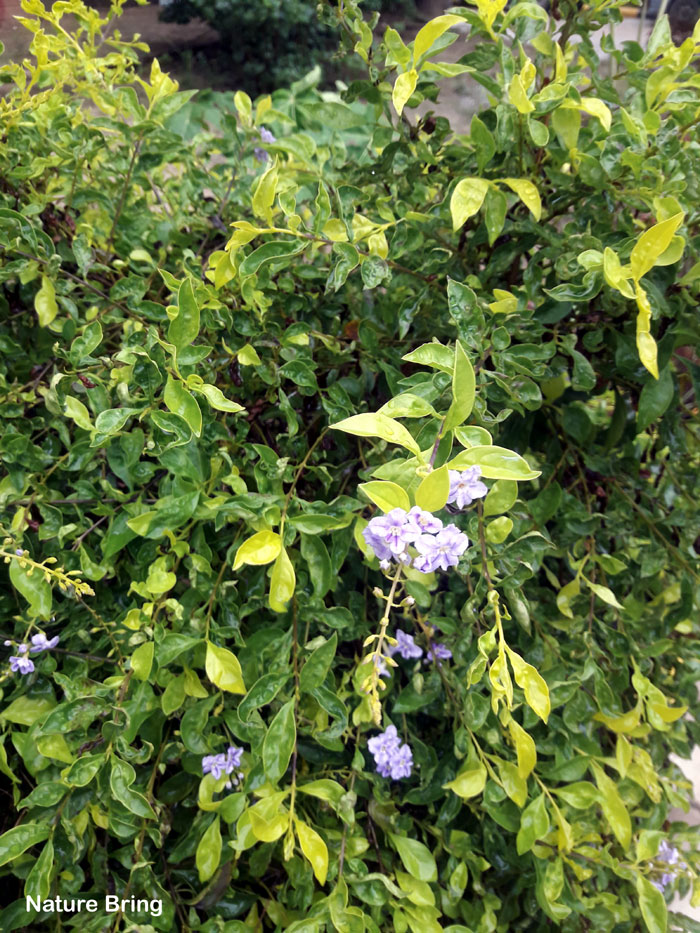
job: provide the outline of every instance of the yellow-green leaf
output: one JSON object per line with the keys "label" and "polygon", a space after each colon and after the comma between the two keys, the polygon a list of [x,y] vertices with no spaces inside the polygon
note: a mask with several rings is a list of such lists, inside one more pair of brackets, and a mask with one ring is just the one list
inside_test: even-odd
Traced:
{"label": "yellow-green leaf", "polygon": [[630,816],[614,782],[607,776],[599,766],[592,763],[591,767],[598,787],[601,793],[600,802],[606,818],[613,832],[624,849],[630,846],[632,830]]}
{"label": "yellow-green leaf", "polygon": [[418,78],[418,72],[414,69],[398,75],[392,93],[392,101],[396,112],[400,115],[403,110],[405,105],[415,90]]}
{"label": "yellow-green leaf", "polygon": [[489,182],[483,179],[470,177],[463,179],[456,185],[450,200],[450,209],[454,231],[460,229],[468,219],[478,213],[483,203],[489,188]]}
{"label": "yellow-green leaf", "polygon": [[261,365],[261,360],[256,350],[250,344],[246,344],[237,351],[236,357],[240,365],[246,366]]}
{"label": "yellow-green leaf", "polygon": [[193,387],[195,391],[204,395],[211,406],[218,410],[235,413],[244,411],[243,406],[226,398],[220,389],[215,385],[205,384]]}
{"label": "yellow-green leaf", "polygon": [[598,98],[588,97],[581,97],[578,107],[585,112],[597,118],[608,133],[611,127],[612,115],[610,110],[604,102]]}
{"label": "yellow-green leaf", "polygon": [[586,580],[588,586],[595,594],[607,604],[619,609],[623,608],[612,591],[606,586],[596,584]]}
{"label": "yellow-green leaf", "polygon": [[301,820],[295,819],[295,828],[303,854],[311,864],[315,877],[320,885],[325,885],[328,867],[328,851],[325,842],[315,830]]}
{"label": "yellow-green leaf", "polygon": [[273,562],[279,554],[282,546],[282,542],[279,534],[269,531],[262,531],[256,533],[246,540],[238,549],[236,553],[233,566],[234,571],[244,564],[263,565]]}
{"label": "yellow-green leaf", "polygon": [[551,707],[548,687],[545,681],[539,673],[533,666],[526,662],[515,652],[507,647],[508,656],[514,671],[516,683],[523,689],[526,702],[535,713],[546,723]]}
{"label": "yellow-green leaf", "polygon": [[65,413],[81,428],[88,431],[93,430],[93,426],[88,409],[80,400],[72,396],[67,396],[65,400]]}
{"label": "yellow-green leaf", "polygon": [[400,508],[408,511],[411,507],[408,495],[398,484],[387,481],[371,481],[359,484],[358,488],[376,505],[386,513],[395,508]]}
{"label": "yellow-green leaf", "polygon": [[169,374],[167,378],[166,386],[164,391],[163,400],[166,406],[171,412],[180,416],[186,421],[192,431],[198,438],[201,434],[202,422],[201,411],[197,402],[188,389],[184,387],[183,383],[175,379]]}
{"label": "yellow-green leaf", "polygon": [[428,474],[421,482],[415,494],[416,505],[429,512],[436,512],[443,508],[447,502],[450,487],[449,471],[446,464]]}
{"label": "yellow-green leaf", "polygon": [[504,178],[503,182],[509,186],[518,196],[530,211],[537,222],[541,217],[541,201],[539,193],[534,183],[526,179]]}
{"label": "yellow-green leaf", "polygon": [[200,882],[208,881],[215,873],[219,865],[222,848],[222,840],[220,830],[220,817],[216,816],[201,838],[196,851],[195,860]]}
{"label": "yellow-green leaf", "polygon": [[152,666],[154,654],[154,642],[147,642],[138,646],[131,655],[131,669],[137,679],[144,681],[148,680]]}
{"label": "yellow-green leaf", "polygon": [[347,418],[331,426],[331,428],[359,436],[376,436],[390,442],[398,444],[408,449],[415,454],[421,453],[419,446],[408,430],[400,422],[377,413],[364,413]]}
{"label": "yellow-green leaf", "polygon": [[471,363],[460,342],[456,341],[452,387],[453,400],[446,416],[443,428],[443,433],[462,424],[470,415],[474,405],[476,384],[474,371]]}
{"label": "yellow-green leaf", "polygon": [[574,598],[579,595],[581,590],[580,579],[577,574],[575,578],[559,590],[556,599],[557,606],[560,612],[569,618],[573,618],[573,613],[571,609],[571,603]]}
{"label": "yellow-green leaf", "polygon": [[209,680],[222,690],[238,694],[246,694],[246,689],[243,679],[241,667],[235,655],[227,649],[207,642],[205,662],[205,668]]}
{"label": "yellow-green leaf", "polygon": [[260,178],[256,186],[252,199],[252,207],[255,215],[265,220],[268,224],[272,225],[272,209],[277,191],[278,179],[278,172],[277,159],[275,158]]}
{"label": "yellow-green leaf", "polygon": [[649,933],[666,933],[667,929],[668,914],[666,902],[663,893],[654,886],[647,878],[639,874],[636,878],[636,888],[639,899],[640,909],[644,922]]}
{"label": "yellow-green leaf", "polygon": [[467,799],[477,795],[483,791],[486,782],[487,774],[486,768],[483,764],[479,763],[469,768],[460,774],[454,779],[442,786],[449,789],[462,798]]}
{"label": "yellow-green leaf", "polygon": [[633,278],[638,281],[656,264],[656,260],[668,249],[678,228],[682,223],[684,216],[683,212],[680,212],[645,231],[639,238],[632,250],[630,257],[630,265]]}
{"label": "yellow-green leaf", "polygon": [[282,547],[276,559],[272,570],[269,597],[269,607],[276,612],[285,612],[289,601],[294,593],[296,579],[293,566],[285,548]]}
{"label": "yellow-green leaf", "polygon": [[38,317],[40,326],[45,327],[49,325],[54,319],[58,312],[58,308],[55,297],[55,290],[52,282],[47,276],[43,275],[41,279],[42,283],[41,287],[35,296],[34,304]]}
{"label": "yellow-green leaf", "polygon": [[441,36],[451,27],[464,21],[458,16],[450,14],[446,14],[437,17],[428,22],[419,30],[414,41],[414,62],[418,62],[421,57],[428,51],[436,40]]}
{"label": "yellow-green leaf", "polygon": [[513,313],[517,310],[518,300],[512,293],[501,289],[493,289],[493,295],[497,300],[489,304],[489,309],[494,313],[508,314]]}
{"label": "yellow-green leaf", "polygon": [[511,104],[517,109],[520,114],[526,114],[534,111],[535,107],[533,103],[528,98],[522,75],[518,74],[513,76],[508,89],[508,97]]}
{"label": "yellow-green leaf", "polygon": [[532,738],[515,720],[511,718],[508,723],[508,727],[516,752],[518,764],[518,772],[523,779],[526,779],[534,769],[537,759],[535,742]]}

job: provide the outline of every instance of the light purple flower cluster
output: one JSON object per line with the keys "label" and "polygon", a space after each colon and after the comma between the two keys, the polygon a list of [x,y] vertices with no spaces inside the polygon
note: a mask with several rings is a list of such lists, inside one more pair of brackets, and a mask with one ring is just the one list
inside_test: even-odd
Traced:
{"label": "light purple flower cluster", "polygon": [[673,872],[664,872],[660,879],[651,882],[657,889],[663,893],[666,887],[673,882],[677,875],[679,870],[686,868],[685,864],[680,862],[680,854],[678,849],[669,844],[667,840],[662,840],[656,858],[660,861],[665,863],[669,866],[678,865],[678,870]]}
{"label": "light purple flower cluster", "polygon": [[390,777],[395,780],[410,777],[413,763],[411,747],[406,743],[401,743],[395,726],[391,725],[384,732],[368,740],[368,747],[374,758],[377,772],[383,777]]}
{"label": "light purple flower cluster", "polygon": [[[446,570],[457,565],[461,556],[469,545],[468,537],[453,524],[444,526],[441,520],[431,513],[416,506],[407,512],[398,507],[383,515],[372,518],[363,531],[365,541],[380,561],[383,569],[387,569],[392,559],[402,564],[411,565],[420,572],[429,573],[439,569]],[[418,553],[414,557],[408,550],[412,546]]]}
{"label": "light purple flower cluster", "polygon": [[225,774],[233,777],[224,785],[229,788],[243,780],[244,776],[243,772],[236,770],[240,767],[243,749],[233,746],[229,746],[226,753],[222,753],[215,755],[204,756],[202,760],[202,770],[203,774],[211,773],[216,780]]}
{"label": "light purple flower cluster", "polygon": [[[17,645],[17,656],[10,656],[9,660],[11,671],[26,674],[33,672],[35,668],[33,661],[27,656],[27,652],[33,653],[37,653],[54,648],[59,643],[59,636],[55,636],[49,640],[44,633],[38,633],[31,637],[31,646],[29,647],[25,644]],[[13,643],[7,639],[4,644],[9,646]]]}
{"label": "light purple flower cluster", "polygon": [[[276,142],[276,137],[272,134],[273,133],[262,126],[260,133],[261,141],[268,144]],[[269,157],[267,151],[261,147],[254,147],[254,156],[258,162],[264,163]]]}
{"label": "light purple flower cluster", "polygon": [[472,466],[461,472],[453,470],[449,470],[450,489],[448,499],[448,504],[454,504],[460,509],[464,509],[476,499],[485,496],[488,490],[485,484],[480,480],[481,470],[479,466]]}

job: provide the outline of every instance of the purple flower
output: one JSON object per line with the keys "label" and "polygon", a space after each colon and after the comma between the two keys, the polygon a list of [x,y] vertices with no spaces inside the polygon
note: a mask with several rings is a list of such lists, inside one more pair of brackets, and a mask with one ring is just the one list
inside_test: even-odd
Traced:
{"label": "purple flower", "polygon": [[31,652],[37,653],[54,648],[59,643],[59,636],[55,636],[49,640],[47,639],[45,634],[40,633],[35,635],[31,639],[32,645],[30,649]]}
{"label": "purple flower", "polygon": [[480,480],[481,470],[479,466],[473,466],[461,472],[452,470],[449,471],[450,489],[448,500],[448,504],[455,504],[462,510],[476,499],[485,496],[488,490],[485,484]]}
{"label": "purple flower", "polygon": [[[264,127],[261,127],[260,133],[261,141],[268,144],[276,142],[276,137],[268,130]],[[262,163],[268,160],[269,157],[267,151],[261,147],[254,147],[254,156],[258,162]]]}
{"label": "purple flower", "polygon": [[374,665],[380,677],[389,677],[390,673],[384,660],[375,654],[374,659]]}
{"label": "purple flower", "polygon": [[678,863],[680,856],[678,849],[671,845],[664,838],[660,844],[657,856],[658,859],[670,865],[674,865]]}
{"label": "purple flower", "polygon": [[435,643],[430,645],[427,652],[428,656],[425,662],[426,664],[433,660],[440,666],[440,662],[443,660],[450,660],[452,657],[452,651],[444,645],[440,643]]}
{"label": "purple flower", "polygon": [[415,643],[414,636],[397,629],[396,633],[397,645],[388,648],[387,653],[391,656],[397,653],[404,659],[418,658],[422,657],[423,653],[422,649]]}
{"label": "purple flower", "polygon": [[466,535],[457,528],[453,523],[444,528],[436,535],[421,535],[415,543],[416,548],[425,560],[416,563],[415,568],[425,573],[440,569],[447,570],[451,567],[457,566],[460,557],[468,547],[469,541]]}
{"label": "purple flower", "polygon": [[368,740],[368,747],[375,760],[376,769],[382,777],[390,777],[396,780],[410,776],[412,767],[412,753],[410,747],[405,743],[401,743],[395,726],[391,725],[384,732]]}
{"label": "purple flower", "polygon": [[368,545],[379,559],[383,560],[402,555],[405,551],[408,544],[413,542],[420,530],[413,520],[408,521],[408,513],[400,508],[395,508],[385,515],[376,517],[371,520],[363,531],[363,536]]}
{"label": "purple flower", "polygon": [[[233,783],[239,783],[243,776],[242,772],[234,773],[240,765],[243,749],[234,746],[230,746],[225,753],[220,753],[216,755],[203,756],[202,761],[202,768],[203,774],[211,773],[216,780],[225,775],[233,775]],[[230,788],[232,785],[232,781],[228,781],[225,787]]]}
{"label": "purple flower", "polygon": [[23,675],[33,672],[35,669],[33,661],[26,656],[27,649],[27,645],[18,645],[18,656],[10,656],[9,660],[11,669],[14,673],[18,671]]}
{"label": "purple flower", "polygon": [[417,506],[413,506],[407,514],[409,520],[418,527],[418,533],[436,533],[443,529],[443,522],[437,517],[430,512],[424,510]]}

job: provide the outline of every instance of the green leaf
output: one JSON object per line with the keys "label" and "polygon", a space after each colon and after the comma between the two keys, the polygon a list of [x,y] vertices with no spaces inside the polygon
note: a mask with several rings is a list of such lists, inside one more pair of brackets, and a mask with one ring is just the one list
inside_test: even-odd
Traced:
{"label": "green leaf", "polygon": [[418,77],[418,73],[414,68],[399,75],[395,82],[392,94],[392,102],[397,113],[401,115],[404,107],[414,92],[417,84]]}
{"label": "green leaf", "polygon": [[210,681],[222,690],[238,694],[246,694],[246,689],[243,679],[241,667],[235,655],[227,649],[207,642],[205,665],[206,672]]}
{"label": "green leaf", "polygon": [[303,665],[299,679],[299,689],[303,692],[310,692],[323,683],[336,653],[338,637],[335,631],[328,640],[317,648],[313,652]]}
{"label": "green leaf", "polygon": [[271,672],[264,674],[256,681],[238,707],[238,715],[243,722],[247,721],[254,710],[270,703],[291,676],[291,672],[286,671],[282,673]]}
{"label": "green leaf", "polygon": [[302,852],[311,865],[315,876],[319,884],[323,886],[326,881],[328,866],[328,851],[325,843],[319,834],[311,826],[296,818],[294,824]]}
{"label": "green leaf", "polygon": [[189,391],[180,381],[174,379],[169,373],[163,397],[166,407],[174,414],[184,419],[197,438],[201,435],[202,423],[201,411],[197,402]]}
{"label": "green leaf", "polygon": [[72,763],[70,767],[62,772],[62,777],[65,783],[70,786],[81,787],[88,785],[95,777],[98,773],[106,760],[104,755],[99,753],[91,755],[84,755],[78,758]]}
{"label": "green leaf", "polygon": [[510,450],[496,446],[481,446],[477,445],[461,452],[447,464],[449,469],[456,470],[464,470],[468,467],[478,465],[481,469],[482,477],[489,479],[502,479],[518,481],[525,481],[537,478],[541,472],[532,470],[524,459],[516,453]]}
{"label": "green leaf", "polygon": [[52,606],[52,592],[50,584],[46,581],[41,570],[30,566],[22,568],[17,559],[11,559],[9,574],[13,586],[29,602],[29,613],[31,618],[38,618],[46,621],[50,618]]}
{"label": "green leaf", "polygon": [[484,517],[488,517],[501,514],[509,510],[513,505],[517,498],[518,491],[517,482],[510,480],[499,480],[494,483],[484,501]]}
{"label": "green leaf", "polygon": [[624,849],[630,847],[632,831],[630,816],[614,782],[596,764],[592,763],[591,768],[600,793],[600,803],[606,818],[613,832]]}
{"label": "green leaf", "polygon": [[51,876],[54,865],[54,850],[53,841],[49,837],[39,857],[32,867],[25,881],[24,892],[25,897],[31,897],[35,900],[40,899],[44,900],[49,897],[51,886]]}
{"label": "green leaf", "polygon": [[341,785],[335,781],[330,779],[320,779],[303,784],[297,786],[297,792],[309,795],[325,801],[331,803],[334,808],[338,807],[346,793],[345,789]]}
{"label": "green leaf", "polygon": [[408,495],[400,486],[395,483],[387,481],[371,481],[357,485],[359,490],[385,513],[395,508],[400,508],[408,511],[411,507]]}
{"label": "green leaf", "polygon": [[0,720],[4,720],[21,725],[31,726],[35,722],[56,707],[55,699],[41,696],[33,697],[24,695],[16,698],[0,713]]}
{"label": "green leaf", "polygon": [[453,395],[453,400],[446,416],[442,432],[446,432],[463,423],[470,415],[474,405],[476,384],[474,371],[472,365],[459,341],[456,341],[452,389]]}
{"label": "green leaf", "polygon": [[632,276],[636,282],[653,268],[657,260],[669,246],[677,230],[683,221],[684,213],[680,212],[645,231],[637,240],[630,256],[630,265]]}
{"label": "green leaf", "polygon": [[222,392],[218,387],[206,383],[200,386],[194,386],[194,391],[198,392],[204,395],[211,406],[217,410],[237,413],[245,410],[241,405],[226,398]]}
{"label": "green leaf", "polygon": [[589,782],[585,781],[580,781],[561,787],[553,788],[554,792],[559,796],[568,804],[574,808],[584,810],[599,803],[600,795],[595,786]]}
{"label": "green leaf", "polygon": [[262,751],[263,765],[265,774],[271,783],[276,784],[287,770],[296,742],[296,726],[294,714],[295,701],[292,699],[282,706],[272,721],[263,741]]}
{"label": "green leaf", "polygon": [[137,679],[144,681],[148,680],[152,666],[154,654],[154,642],[146,642],[137,647],[134,651],[131,657],[131,669]]}
{"label": "green leaf", "polygon": [[333,585],[334,579],[330,557],[327,548],[319,536],[314,534],[301,534],[301,553],[308,566],[315,597],[322,599]]}
{"label": "green leaf", "polygon": [[49,824],[25,823],[9,830],[0,837],[0,867],[14,860],[32,846],[47,839],[49,832]]}
{"label": "green leaf", "polygon": [[116,408],[104,410],[98,414],[95,421],[95,428],[98,433],[107,436],[114,434],[120,430],[131,417],[139,413],[139,409],[129,408]]}
{"label": "green leaf", "polygon": [[292,241],[273,241],[263,244],[247,256],[239,266],[239,276],[244,277],[256,274],[263,265],[273,261],[286,259],[298,254],[306,248],[307,241],[296,239]]}
{"label": "green leaf", "polygon": [[168,342],[174,345],[179,353],[193,343],[199,334],[200,326],[200,313],[195,298],[191,281],[188,277],[181,284],[178,291],[178,314],[170,323],[168,331]]}
{"label": "green leaf", "polygon": [[58,307],[55,296],[55,290],[52,282],[47,276],[42,275],[42,284],[34,299],[34,306],[38,316],[39,323],[41,327],[46,327],[56,318],[58,311]]}
{"label": "green leaf", "polygon": [[420,454],[419,446],[410,433],[401,423],[378,413],[364,413],[350,417],[332,425],[332,429],[341,430],[354,435],[367,437],[376,436],[409,449],[413,454]]}
{"label": "green leaf", "polygon": [[285,548],[281,547],[272,569],[269,597],[269,606],[275,612],[286,612],[287,604],[294,594],[296,580],[294,568]]}
{"label": "green leaf", "polygon": [[447,466],[445,465],[428,474],[421,482],[416,491],[415,496],[416,505],[422,509],[432,512],[440,511],[446,505],[449,494],[450,486],[449,472]]}
{"label": "green leaf", "polygon": [[635,880],[636,888],[643,920],[649,933],[666,933],[667,929],[668,915],[667,906],[663,894],[644,876],[637,874]]}
{"label": "green leaf", "polygon": [[215,873],[219,866],[222,848],[222,839],[220,829],[220,817],[217,815],[204,833],[197,846],[195,860],[200,882],[204,882],[210,879]]}
{"label": "green leaf", "polygon": [[486,784],[487,772],[484,764],[478,763],[476,766],[469,768],[460,774],[454,779],[442,786],[449,789],[459,796],[465,799],[478,795],[482,792]]}
{"label": "green leaf", "polygon": [[468,219],[478,213],[485,199],[489,186],[489,182],[479,178],[464,178],[456,185],[450,200],[450,209],[453,227],[453,231],[460,229]]}
{"label": "green leaf", "polygon": [[110,788],[113,796],[117,800],[131,812],[144,819],[156,819],[156,816],[144,795],[131,789],[136,777],[134,769],[130,764],[113,756],[110,777]]}
{"label": "green leaf", "polygon": [[404,837],[389,832],[390,838],[398,853],[404,867],[409,874],[420,881],[429,882],[437,881],[437,866],[434,856],[426,846],[417,840]]}
{"label": "green leaf", "polygon": [[639,432],[643,431],[664,414],[673,400],[674,390],[674,383],[671,368],[668,364],[660,373],[658,379],[647,382],[642,389],[639,399],[637,415],[637,428]]}
{"label": "green leaf", "polygon": [[256,533],[246,540],[237,550],[234,560],[233,569],[237,571],[243,564],[260,565],[265,565],[276,559],[282,549],[282,542],[279,534],[269,531],[262,531]]}
{"label": "green leaf", "polygon": [[550,822],[546,806],[545,796],[543,792],[522,811],[520,827],[516,839],[516,852],[521,855],[531,850],[536,841],[546,836],[550,827]]}

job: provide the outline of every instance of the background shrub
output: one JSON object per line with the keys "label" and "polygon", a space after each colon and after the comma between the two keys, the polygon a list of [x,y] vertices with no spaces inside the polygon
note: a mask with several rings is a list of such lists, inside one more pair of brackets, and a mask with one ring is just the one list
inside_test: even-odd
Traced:
{"label": "background shrub", "polygon": [[[632,42],[611,52],[618,82],[603,73],[590,33],[620,17],[616,7],[565,8],[561,27],[529,2],[506,11],[488,3],[430,23],[408,47],[392,29],[375,39],[352,2],[342,3],[346,40],[370,67],[342,96],[317,92],[318,73],[265,97],[183,94],[155,63],[147,81],[136,76],[138,45],[100,36],[108,26],[76,1],[50,12],[24,0],[35,33],[33,62],[3,67],[1,178],[0,367],[4,587],[0,599],[3,639],[0,771],[7,800],[0,845],[6,900],[1,929],[56,929],[52,914],[27,913],[25,898],[118,895],[163,899],[164,913],[84,914],[70,922],[84,929],[303,930],[664,930],[671,893],[698,884],[697,833],[668,817],[691,793],[668,754],[687,756],[698,739],[697,382],[697,39],[676,48],[662,19],[644,50]],[[455,525],[471,544],[450,571],[383,573],[363,534],[369,521],[416,501]],[[458,138],[444,118],[414,108],[436,99],[439,79],[464,72],[486,87],[492,102]],[[392,781],[377,772],[377,736],[393,726],[412,754],[411,775]],[[446,507],[446,471],[479,466],[489,495]],[[421,657],[404,657],[380,685],[370,656],[400,631],[412,635]],[[459,20],[479,42],[456,65],[439,62]],[[59,29],[67,9],[79,18],[73,34]]]}

